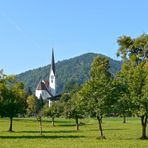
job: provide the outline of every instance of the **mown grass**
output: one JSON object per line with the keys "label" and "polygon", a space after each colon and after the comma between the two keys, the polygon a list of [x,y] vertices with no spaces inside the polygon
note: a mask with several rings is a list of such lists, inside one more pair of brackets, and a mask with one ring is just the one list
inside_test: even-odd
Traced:
{"label": "mown grass", "polygon": [[79,122],[86,123],[81,126],[79,131],[75,131],[74,120],[64,119],[56,119],[56,126],[54,127],[51,126],[51,121],[48,119],[44,119],[43,124],[43,136],[40,136],[39,127],[39,123],[34,118],[28,119],[14,119],[13,128],[14,132],[8,132],[9,123],[9,119],[3,117],[0,121],[0,148],[57,148],[112,148],[148,148],[148,140],[140,140],[139,138],[141,135],[141,128],[139,119],[135,118],[128,118],[127,124],[123,124],[121,118],[105,118],[103,121],[103,127],[106,138],[105,140],[101,140],[97,139],[98,135],[98,127],[96,119],[84,119]]}

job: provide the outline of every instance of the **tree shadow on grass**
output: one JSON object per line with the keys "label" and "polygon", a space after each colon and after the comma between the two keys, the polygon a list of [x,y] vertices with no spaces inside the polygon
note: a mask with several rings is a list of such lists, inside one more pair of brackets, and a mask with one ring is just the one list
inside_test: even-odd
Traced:
{"label": "tree shadow on grass", "polygon": [[71,126],[76,126],[76,124],[63,124],[59,125],[56,126],[68,126],[70,127]]}
{"label": "tree shadow on grass", "polygon": [[[112,128],[110,129],[103,129],[103,131],[114,131],[125,130],[129,130],[125,128]],[[89,131],[98,131],[100,129],[89,129]]]}
{"label": "tree shadow on grass", "polygon": [[[25,121],[38,122],[36,118],[15,118],[12,120],[17,121]],[[70,120],[56,120],[55,118],[55,125],[56,123],[60,123],[67,124],[65,123],[69,124],[73,122]],[[50,118],[48,119],[43,119],[43,122],[47,123],[45,122],[50,123],[53,121],[50,119]]]}
{"label": "tree shadow on grass", "polygon": [[[76,123],[72,123],[68,124],[61,124],[56,126],[64,126],[62,127],[67,126],[76,126]],[[82,122],[81,122],[80,121],[79,126],[90,125]]]}
{"label": "tree shadow on grass", "polygon": [[138,138],[134,137],[123,137],[125,138],[120,137],[117,139],[116,137],[116,140],[131,140],[144,141],[142,140],[147,141],[148,139],[142,139],[139,137],[140,138],[136,137]]}
{"label": "tree shadow on grass", "polygon": [[25,135],[23,136],[0,136],[0,139],[52,139],[65,138],[63,139],[68,138],[73,138],[71,139],[78,138],[83,138],[86,136],[75,136],[71,135],[65,136],[43,136],[45,135],[41,136],[37,136]]}
{"label": "tree shadow on grass", "polygon": [[[69,124],[73,122],[70,120],[56,120],[55,118],[55,123],[65,123]],[[52,120],[47,121],[49,120],[43,121],[45,122],[52,122]]]}
{"label": "tree shadow on grass", "polygon": [[105,132],[105,130],[108,131],[115,131],[118,130],[116,131],[121,130],[129,130],[126,128],[112,128],[110,129],[104,129]]}
{"label": "tree shadow on grass", "polygon": [[[42,131],[42,133],[76,133],[78,131],[74,130],[64,130],[66,131],[62,130],[57,130],[59,131]],[[40,131],[16,131],[18,132],[14,132],[17,133],[40,133]]]}

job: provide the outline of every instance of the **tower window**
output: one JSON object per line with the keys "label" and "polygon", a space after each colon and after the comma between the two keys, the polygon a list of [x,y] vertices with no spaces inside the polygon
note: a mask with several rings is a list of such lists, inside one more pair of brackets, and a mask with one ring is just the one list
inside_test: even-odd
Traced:
{"label": "tower window", "polygon": [[54,77],[55,76],[51,75],[51,83],[53,83]]}
{"label": "tower window", "polygon": [[51,79],[54,79],[54,77],[55,76],[51,75]]}

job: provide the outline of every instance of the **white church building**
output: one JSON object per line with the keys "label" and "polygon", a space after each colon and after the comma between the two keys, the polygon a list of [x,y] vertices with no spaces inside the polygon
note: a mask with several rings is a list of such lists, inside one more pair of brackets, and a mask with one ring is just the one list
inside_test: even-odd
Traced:
{"label": "white church building", "polygon": [[43,100],[46,101],[48,100],[49,102],[49,107],[52,101],[60,100],[59,99],[60,95],[57,95],[56,92],[56,81],[55,66],[54,55],[54,51],[52,48],[52,56],[50,69],[49,76],[49,80],[41,80],[38,84],[36,88],[35,94],[38,99],[40,99],[42,97]]}

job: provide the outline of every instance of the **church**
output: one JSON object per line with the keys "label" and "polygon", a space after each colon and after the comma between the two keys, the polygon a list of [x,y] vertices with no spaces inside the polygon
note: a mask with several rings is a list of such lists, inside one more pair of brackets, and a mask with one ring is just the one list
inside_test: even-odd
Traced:
{"label": "church", "polygon": [[49,101],[49,108],[50,106],[52,101],[55,101],[59,100],[60,96],[61,95],[57,95],[56,92],[56,71],[55,66],[54,55],[54,51],[52,48],[52,54],[51,63],[49,75],[49,80],[41,80],[38,84],[35,91],[35,94],[38,99],[42,98],[44,102],[45,101]]}

